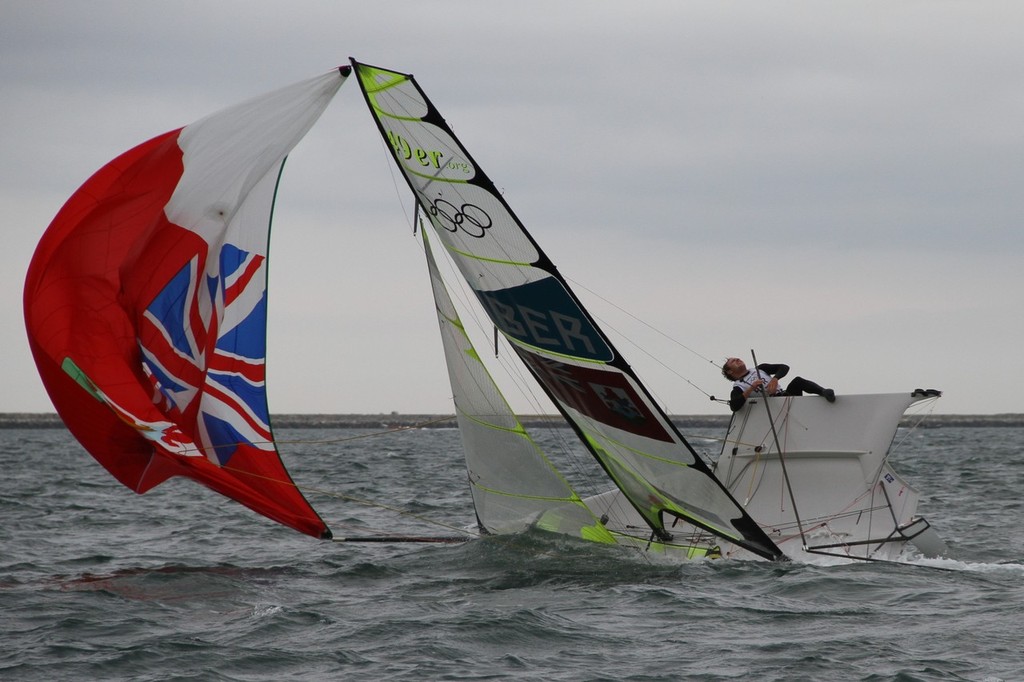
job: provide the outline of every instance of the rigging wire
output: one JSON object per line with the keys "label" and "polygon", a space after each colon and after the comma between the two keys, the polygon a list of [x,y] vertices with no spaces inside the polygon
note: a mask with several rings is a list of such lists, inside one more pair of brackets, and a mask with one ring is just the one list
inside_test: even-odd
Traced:
{"label": "rigging wire", "polygon": [[412,216],[409,215],[407,206],[403,200],[402,190],[395,173],[395,167],[392,155],[383,137],[378,138],[383,151],[383,157],[385,165],[389,172],[395,192],[397,202],[402,212],[406,217],[407,222],[413,225],[413,234],[415,235],[416,208],[419,204],[417,201],[413,209]]}
{"label": "rigging wire", "polygon": [[[639,317],[602,295],[578,281],[567,276],[563,275],[567,281],[594,296],[670,342],[715,367],[716,371],[720,371],[721,365],[700,352],[688,346],[672,336]],[[712,400],[717,400],[714,396],[669,366],[637,343],[628,335],[622,332],[606,320],[601,318],[602,327],[611,329],[623,339],[639,351],[685,382],[700,393]]]}
{"label": "rigging wire", "polygon": [[[886,461],[895,450],[899,449],[902,445],[920,426],[925,420],[931,417],[938,402],[938,394],[928,399],[919,403],[921,411],[916,416],[916,420],[909,422],[906,433],[897,441],[891,446],[885,457]],[[927,404],[927,410],[923,409]]]}

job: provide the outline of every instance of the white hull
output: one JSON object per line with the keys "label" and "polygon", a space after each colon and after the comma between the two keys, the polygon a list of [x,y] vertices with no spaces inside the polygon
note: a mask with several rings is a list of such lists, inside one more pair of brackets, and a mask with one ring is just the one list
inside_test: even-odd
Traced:
{"label": "white hull", "polygon": [[[938,395],[933,393],[838,396],[834,404],[816,396],[762,398],[751,400],[733,417],[714,473],[787,556],[797,560],[820,561],[822,556],[872,560],[895,560],[910,541],[925,555],[942,555],[946,547],[924,519],[916,516],[919,494],[888,464],[888,452],[903,412],[914,403]],[[606,515],[608,529],[643,536],[645,524],[629,503],[615,490],[584,500],[597,515]],[[677,543],[717,544],[723,557],[758,558],[751,553],[680,521],[670,529]]]}

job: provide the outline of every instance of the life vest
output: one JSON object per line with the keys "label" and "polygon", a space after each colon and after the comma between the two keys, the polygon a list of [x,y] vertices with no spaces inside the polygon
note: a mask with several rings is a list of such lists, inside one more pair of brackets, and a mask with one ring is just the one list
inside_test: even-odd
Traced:
{"label": "life vest", "polygon": [[[756,368],[751,370],[742,378],[733,383],[734,388],[738,388],[744,393],[760,378],[765,386],[774,377],[766,372]],[[773,395],[781,395],[784,391],[781,384]]]}

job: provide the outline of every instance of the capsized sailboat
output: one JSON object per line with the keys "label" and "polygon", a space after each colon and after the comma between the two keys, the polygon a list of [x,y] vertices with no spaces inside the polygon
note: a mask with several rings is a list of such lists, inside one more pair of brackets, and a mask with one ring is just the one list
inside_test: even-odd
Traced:
{"label": "capsized sailboat", "polygon": [[[816,396],[784,399],[771,417],[769,400],[753,400],[735,416],[715,471],[705,463],[664,412],[439,113],[411,75],[352,61],[354,72],[378,128],[415,197],[417,212],[426,218],[479,305],[600,466],[612,488],[603,493],[580,499],[511,411],[464,331],[428,245],[426,253],[479,526],[486,533],[511,533],[532,527],[599,542],[609,542],[691,558],[722,555],[778,559],[801,552],[869,559],[893,559],[912,540],[926,553],[939,554],[945,549],[926,521],[915,516],[919,495],[888,466],[888,449],[905,408],[934,394],[844,397],[833,406]],[[766,448],[767,434],[776,435]]]}
{"label": "capsized sailboat", "polygon": [[41,239],[28,270],[24,293],[24,312],[31,351],[52,402],[70,432],[117,480],[140,494],[175,476],[188,477],[282,524],[318,538],[330,537],[329,529],[292,482],[279,457],[271,430],[265,387],[265,351],[267,252],[271,217],[278,179],[287,155],[320,116],[351,70],[348,66],[266,94],[140,144],[100,169],[65,203]]}

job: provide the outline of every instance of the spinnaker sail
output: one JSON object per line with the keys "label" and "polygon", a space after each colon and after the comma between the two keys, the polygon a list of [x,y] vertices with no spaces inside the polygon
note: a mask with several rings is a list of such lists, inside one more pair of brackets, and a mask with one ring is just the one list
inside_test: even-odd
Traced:
{"label": "spinnaker sail", "polygon": [[293,484],[274,445],[265,390],[265,334],[267,303],[267,255],[271,217],[279,176],[288,153],[314,124],[351,71],[347,66],[253,99],[157,137],[126,152],[99,170],[68,200],[42,237],[28,270],[24,294],[25,318],[31,350],[52,402],[73,436],[121,483],[141,494],[173,476],[186,476],[278,522],[315,537],[330,537],[329,529]]}
{"label": "spinnaker sail", "polygon": [[666,523],[675,516],[769,559],[783,558],[782,552],[723,486],[663,412],[490,181],[455,136],[411,75],[352,61],[363,95],[397,164],[444,245],[487,314],[610,477],[660,540],[672,538]]}

